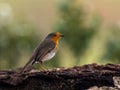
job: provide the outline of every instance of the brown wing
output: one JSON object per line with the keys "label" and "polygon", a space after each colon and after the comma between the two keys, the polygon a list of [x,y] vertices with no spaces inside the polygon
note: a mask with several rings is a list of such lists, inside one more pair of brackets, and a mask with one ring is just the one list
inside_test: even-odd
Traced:
{"label": "brown wing", "polygon": [[40,43],[36,49],[34,51],[31,57],[27,63],[24,67],[22,71],[23,73],[27,68],[28,67],[32,65],[36,62],[41,62],[41,61],[46,54],[55,48],[55,43],[49,40],[44,40],[44,41]]}
{"label": "brown wing", "polygon": [[48,53],[54,49],[55,47],[55,43],[51,41],[46,41],[44,42],[40,45],[39,46],[36,50],[37,52],[35,55],[35,62],[41,62],[41,60],[45,57],[43,56],[47,55],[47,53]]}

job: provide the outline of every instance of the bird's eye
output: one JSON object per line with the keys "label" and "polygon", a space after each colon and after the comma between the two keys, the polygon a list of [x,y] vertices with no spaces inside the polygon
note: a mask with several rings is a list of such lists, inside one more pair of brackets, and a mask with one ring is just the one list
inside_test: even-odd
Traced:
{"label": "bird's eye", "polygon": [[58,35],[54,34],[54,38],[55,37]]}

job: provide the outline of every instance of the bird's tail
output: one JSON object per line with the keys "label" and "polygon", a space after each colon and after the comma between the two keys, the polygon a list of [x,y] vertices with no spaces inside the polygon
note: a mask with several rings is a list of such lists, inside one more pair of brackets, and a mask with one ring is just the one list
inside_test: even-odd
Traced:
{"label": "bird's tail", "polygon": [[31,58],[25,65],[20,72],[20,73],[24,73],[28,68],[34,64],[35,60]]}

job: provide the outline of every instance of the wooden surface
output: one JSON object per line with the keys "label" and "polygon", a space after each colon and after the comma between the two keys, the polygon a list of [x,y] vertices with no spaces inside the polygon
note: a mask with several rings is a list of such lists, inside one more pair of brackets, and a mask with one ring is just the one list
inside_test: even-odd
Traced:
{"label": "wooden surface", "polygon": [[[104,86],[111,87],[115,87],[114,80],[113,82],[113,77],[119,77],[120,75],[120,65],[110,64],[105,65],[89,64],[90,65],[78,66],[70,68],[57,68],[52,70],[46,71],[41,71],[32,69],[27,71],[24,73],[23,74],[19,73],[19,69],[17,70],[12,70],[0,71],[0,90],[87,90],[85,89],[94,90],[92,89],[88,89],[95,86],[100,87]],[[99,90],[98,88],[97,90]]]}

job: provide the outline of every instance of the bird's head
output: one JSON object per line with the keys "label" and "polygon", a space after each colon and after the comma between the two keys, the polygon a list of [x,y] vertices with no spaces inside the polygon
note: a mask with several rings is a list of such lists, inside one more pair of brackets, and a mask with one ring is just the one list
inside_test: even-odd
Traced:
{"label": "bird's head", "polygon": [[51,39],[53,42],[58,43],[59,39],[62,37],[64,37],[64,35],[59,32],[54,32],[49,34],[48,34],[47,38]]}

